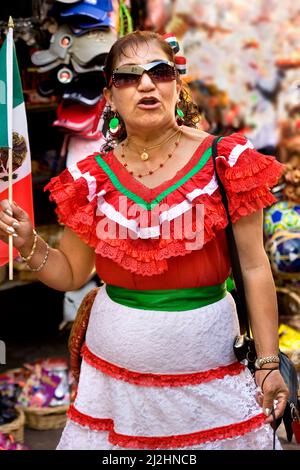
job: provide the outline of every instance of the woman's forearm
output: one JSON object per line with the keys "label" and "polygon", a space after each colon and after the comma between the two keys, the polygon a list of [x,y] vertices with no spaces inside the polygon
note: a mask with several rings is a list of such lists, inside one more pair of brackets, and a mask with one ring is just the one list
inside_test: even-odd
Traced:
{"label": "woman's forearm", "polygon": [[27,263],[31,269],[42,268],[36,272],[39,280],[53,289],[64,291],[75,290],[83,286],[89,278],[93,270],[95,263],[95,250],[82,241],[71,229],[65,227],[61,238],[58,249],[49,248],[48,253],[47,243],[39,236],[37,236],[37,243],[35,244],[36,235],[32,231],[32,236],[27,238],[26,242],[20,249],[20,253],[24,258],[29,257]]}
{"label": "woman's forearm", "polygon": [[269,356],[278,354],[278,310],[276,290],[267,254],[260,265],[243,271],[243,276],[252,333],[254,338],[258,356]]}
{"label": "woman's forearm", "polygon": [[[61,250],[49,248],[49,253],[46,261],[41,270],[36,273],[39,280],[48,286],[54,289],[64,291],[72,290],[73,286],[73,275],[71,266],[67,258]],[[29,262],[30,268],[38,268],[46,257],[47,246],[44,240],[38,237],[35,251]],[[22,251],[23,256],[28,256],[30,252],[28,248]]]}

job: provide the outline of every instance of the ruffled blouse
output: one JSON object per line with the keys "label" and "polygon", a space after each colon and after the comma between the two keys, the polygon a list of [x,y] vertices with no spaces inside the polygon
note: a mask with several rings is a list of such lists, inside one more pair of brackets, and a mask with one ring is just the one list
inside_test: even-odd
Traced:
{"label": "ruffled blouse", "polygon": [[[95,249],[97,274],[105,283],[133,289],[159,289],[186,288],[212,285],[224,282],[230,273],[230,263],[225,232],[225,228],[228,222],[215,175],[211,152],[211,146],[214,136],[209,135],[198,147],[186,165],[178,171],[174,177],[154,188],[148,188],[133,177],[111,151],[104,155],[94,154],[73,165],[51,180],[45,189],[51,192],[50,199],[56,202],[59,221],[74,231],[86,243]],[[240,218],[272,204],[277,200],[269,189],[277,183],[284,166],[273,157],[260,154],[243,134],[236,133],[222,139],[218,144],[217,171],[227,194],[231,220],[233,224]]]}

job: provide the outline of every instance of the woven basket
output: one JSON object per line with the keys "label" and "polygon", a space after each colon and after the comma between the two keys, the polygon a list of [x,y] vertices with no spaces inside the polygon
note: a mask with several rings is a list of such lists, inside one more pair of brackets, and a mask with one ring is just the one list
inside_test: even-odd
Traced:
{"label": "woven basket", "polygon": [[296,350],[283,350],[283,351],[290,359],[293,363],[298,373],[299,371],[300,373],[300,350],[298,349]]}
{"label": "woven basket", "polygon": [[0,426],[0,432],[7,435],[12,435],[14,438],[16,442],[23,443],[24,441],[24,433],[25,415],[23,411],[18,407],[17,409],[18,415],[16,419],[9,423]]}
{"label": "woven basket", "polygon": [[41,408],[43,407],[24,407],[25,416],[26,420],[25,423],[26,427],[33,429],[41,430],[58,429],[64,427],[66,423],[67,418],[66,413],[69,407],[67,404],[63,406],[49,407]]}
{"label": "woven basket", "polygon": [[285,287],[276,286],[277,298],[279,305],[280,313],[283,315],[300,315],[300,288]]}

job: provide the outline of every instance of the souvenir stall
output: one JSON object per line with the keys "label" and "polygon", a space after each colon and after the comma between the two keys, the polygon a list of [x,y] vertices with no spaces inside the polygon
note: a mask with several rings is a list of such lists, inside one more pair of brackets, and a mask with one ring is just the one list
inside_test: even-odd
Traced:
{"label": "souvenir stall", "polygon": [[214,133],[223,135],[237,131],[243,132],[260,152],[275,156],[283,162],[287,162],[286,173],[273,191],[279,201],[265,211],[264,232],[266,246],[277,287],[280,318],[279,334],[282,348],[289,354],[300,371],[300,283],[300,185],[300,83],[299,79],[300,57],[300,38],[299,34],[300,14],[298,6],[292,1],[283,3],[272,0],[264,2],[256,1],[248,3],[234,0],[218,1],[174,0],[165,31],[174,31],[187,59],[187,77],[193,96],[204,116],[204,128]]}

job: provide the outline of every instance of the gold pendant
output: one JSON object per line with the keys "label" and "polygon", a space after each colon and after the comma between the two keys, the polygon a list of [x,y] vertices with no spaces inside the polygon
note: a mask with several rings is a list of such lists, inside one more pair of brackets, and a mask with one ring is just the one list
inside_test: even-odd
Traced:
{"label": "gold pendant", "polygon": [[149,159],[149,157],[148,153],[144,151],[140,156],[141,160],[145,161]]}

